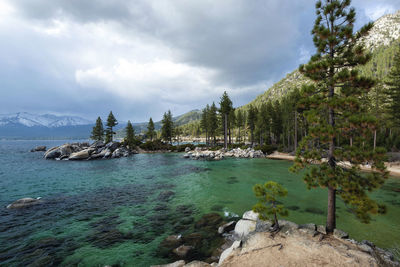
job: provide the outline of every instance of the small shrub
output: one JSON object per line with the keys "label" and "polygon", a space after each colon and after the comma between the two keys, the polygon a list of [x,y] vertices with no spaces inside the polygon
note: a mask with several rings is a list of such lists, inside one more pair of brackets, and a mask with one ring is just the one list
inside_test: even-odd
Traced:
{"label": "small shrub", "polygon": [[279,225],[277,215],[278,214],[282,216],[288,216],[288,210],[278,201],[277,197],[286,197],[288,191],[283,186],[276,182],[272,181],[267,181],[264,185],[256,184],[253,188],[255,195],[259,200],[257,204],[253,207],[253,211],[259,213],[259,218],[262,220],[268,220],[273,215],[274,227],[274,231],[279,230]]}

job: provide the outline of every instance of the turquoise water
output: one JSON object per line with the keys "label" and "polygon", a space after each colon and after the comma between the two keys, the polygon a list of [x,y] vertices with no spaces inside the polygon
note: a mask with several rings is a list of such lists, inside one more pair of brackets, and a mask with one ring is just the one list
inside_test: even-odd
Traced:
{"label": "turquoise water", "polygon": [[[66,143],[62,141],[0,141],[0,265],[11,266],[25,266],[33,263],[39,266],[61,265],[98,266],[117,264],[124,266],[147,266],[168,261],[157,257],[156,251],[159,243],[166,235],[179,233],[172,223],[183,216],[179,210],[182,205],[191,211],[189,215],[195,220],[206,213],[216,211],[222,215],[227,213],[240,215],[256,202],[251,188],[254,184],[272,180],[281,182],[289,191],[288,197],[282,202],[291,210],[288,219],[300,224],[311,222],[324,225],[327,202],[326,190],[307,190],[299,174],[288,173],[291,162],[262,159],[229,159],[221,161],[195,161],[182,159],[182,154],[140,154],[127,158],[108,160],[73,162],[65,161],[47,161],[42,158],[43,153],[29,153],[29,149],[38,145],[52,146]],[[371,224],[360,224],[339,200],[338,207],[338,227],[350,233],[351,237],[360,240],[367,239],[382,247],[391,248],[400,244],[400,193],[393,191],[400,188],[400,179],[391,179],[372,196],[388,206],[388,214],[374,217]],[[20,197],[43,197],[43,204],[21,210],[6,210],[6,205]]]}

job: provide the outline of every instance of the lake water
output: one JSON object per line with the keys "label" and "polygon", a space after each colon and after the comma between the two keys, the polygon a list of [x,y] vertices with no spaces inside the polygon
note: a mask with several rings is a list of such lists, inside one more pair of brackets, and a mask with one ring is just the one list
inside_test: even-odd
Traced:
{"label": "lake water", "polygon": [[[270,180],[278,181],[288,189],[289,193],[283,203],[291,210],[288,219],[300,224],[311,222],[324,225],[327,202],[327,191],[320,189],[307,190],[300,175],[288,172],[291,162],[262,159],[228,159],[221,161],[195,161],[182,159],[182,154],[140,154],[127,158],[93,161],[56,161],[44,160],[42,152],[32,153],[27,151],[38,145],[55,146],[68,141],[0,141],[0,265],[11,266],[26,266],[33,263],[37,266],[59,265],[100,266],[118,264],[122,266],[145,266],[167,262],[154,253],[163,238],[171,234],[179,234],[170,223],[175,218],[182,217],[178,209],[183,205],[191,210],[191,215],[196,220],[206,213],[217,212],[221,214],[240,215],[251,208],[256,201],[252,191],[252,185]],[[339,199],[337,227],[350,233],[351,237],[360,241],[366,238],[383,248],[391,248],[400,245],[400,193],[393,190],[400,188],[400,179],[389,179],[379,191],[373,193],[373,197],[387,205],[388,213],[383,216],[374,216],[371,224],[363,224],[357,221]],[[6,205],[22,197],[43,197],[43,204],[20,210],[7,210]]]}

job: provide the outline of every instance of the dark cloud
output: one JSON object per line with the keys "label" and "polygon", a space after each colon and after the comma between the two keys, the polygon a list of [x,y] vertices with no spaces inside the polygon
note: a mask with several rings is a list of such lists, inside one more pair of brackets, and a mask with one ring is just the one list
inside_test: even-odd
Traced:
{"label": "dark cloud", "polygon": [[[7,94],[7,100],[0,100],[0,112],[31,111],[66,112],[94,118],[99,110],[113,110],[125,120],[130,119],[134,121],[146,120],[150,116],[160,118],[164,110],[170,109],[176,114],[183,113],[194,108],[199,108],[213,101],[218,102],[220,94],[225,90],[232,95],[236,105],[243,105],[294,69],[314,51],[310,32],[315,18],[314,1],[306,0],[256,0],[252,1],[238,0],[222,1],[206,0],[202,1],[126,0],[93,0],[89,1],[75,0],[10,0],[5,2],[14,9],[0,19],[0,54],[1,94]],[[400,7],[400,2],[393,0],[355,0],[354,4],[358,12],[358,27],[376,16]]]}

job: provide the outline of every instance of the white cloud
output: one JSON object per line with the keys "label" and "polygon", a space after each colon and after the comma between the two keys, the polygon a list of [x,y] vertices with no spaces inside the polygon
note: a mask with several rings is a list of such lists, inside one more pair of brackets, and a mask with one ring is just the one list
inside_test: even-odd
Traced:
{"label": "white cloud", "polygon": [[371,6],[366,8],[365,11],[366,14],[368,18],[372,21],[374,21],[378,19],[382,16],[388,14],[394,13],[397,10],[391,5],[385,5],[385,4],[383,5]]}

